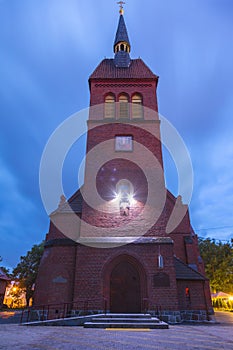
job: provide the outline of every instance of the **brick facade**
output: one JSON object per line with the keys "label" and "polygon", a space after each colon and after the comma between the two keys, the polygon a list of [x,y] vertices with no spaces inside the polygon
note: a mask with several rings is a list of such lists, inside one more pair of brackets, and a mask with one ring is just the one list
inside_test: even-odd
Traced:
{"label": "brick facade", "polygon": [[[208,314],[212,312],[208,282],[204,275],[204,266],[199,253],[197,237],[191,227],[188,209],[180,197],[175,198],[165,187],[156,90],[159,78],[151,72],[141,59],[132,60],[129,67],[120,68],[113,63],[121,64],[119,57],[114,60],[103,60],[89,79],[90,93],[90,108],[87,138],[87,151],[84,184],[67,202],[63,200],[56,211],[52,214],[49,232],[46,237],[45,251],[41,262],[36,284],[34,301],[36,305],[43,304],[73,302],[82,310],[83,306],[91,312],[115,311],[138,312],[148,311],[165,316],[172,322],[180,321],[190,314],[208,318]],[[118,184],[122,181],[127,181],[133,189],[133,199],[122,211],[120,199],[116,199]],[[116,136],[126,136],[132,138],[132,149],[128,152],[115,150]],[[143,107],[142,118],[134,120],[132,99],[135,94],[141,95]],[[112,96],[115,102],[114,119],[105,120],[105,96]],[[129,104],[127,118],[123,120],[119,118],[121,106],[119,100],[122,95],[126,96]],[[168,235],[168,224],[175,207],[181,219]]]}

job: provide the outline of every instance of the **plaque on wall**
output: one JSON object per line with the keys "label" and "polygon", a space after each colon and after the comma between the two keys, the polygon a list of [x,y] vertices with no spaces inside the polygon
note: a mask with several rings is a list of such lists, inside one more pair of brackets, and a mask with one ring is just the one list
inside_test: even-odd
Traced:
{"label": "plaque on wall", "polygon": [[161,272],[160,273],[154,274],[153,277],[153,287],[170,287],[170,279],[168,274]]}

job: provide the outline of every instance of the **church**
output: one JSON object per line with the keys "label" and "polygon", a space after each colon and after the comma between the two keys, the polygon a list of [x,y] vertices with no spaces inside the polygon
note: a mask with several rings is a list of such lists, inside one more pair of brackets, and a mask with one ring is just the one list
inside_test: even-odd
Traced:
{"label": "church", "polygon": [[158,76],[151,71],[141,58],[135,59],[130,57],[131,47],[125,22],[122,4],[113,49],[113,58],[102,60],[89,78],[90,98],[84,183],[67,201],[63,195],[59,206],[50,216],[50,224],[35,286],[34,297],[34,306],[68,303],[75,310],[92,313],[109,313],[134,314],[147,312],[159,316],[166,321],[174,323],[189,320],[201,321],[208,320],[213,312],[210,295],[209,283],[205,275],[204,264],[200,255],[198,245],[198,238],[191,225],[187,205],[183,204],[181,196],[175,197],[165,186],[162,149],[157,99]]}

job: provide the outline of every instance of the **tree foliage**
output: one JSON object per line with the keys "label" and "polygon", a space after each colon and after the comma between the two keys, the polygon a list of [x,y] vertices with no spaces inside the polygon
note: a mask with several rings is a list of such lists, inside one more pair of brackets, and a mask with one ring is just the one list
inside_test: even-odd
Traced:
{"label": "tree foliage", "polygon": [[24,289],[26,293],[26,297],[27,305],[29,305],[29,301],[33,296],[33,286],[35,282],[37,275],[40,262],[43,253],[44,247],[44,242],[43,242],[38,245],[34,245],[30,251],[28,251],[26,256],[21,256],[20,261],[13,271],[13,276],[19,283],[19,287]]}
{"label": "tree foliage", "polygon": [[3,272],[10,278],[11,277],[10,270],[7,268],[3,266],[0,266]]}
{"label": "tree foliage", "polygon": [[199,244],[200,252],[205,264],[205,269],[207,278],[209,278],[212,292],[216,292],[223,291],[227,293],[233,293],[233,239],[229,242],[225,243],[219,242],[218,243],[213,239],[208,238],[206,239],[199,238]]}
{"label": "tree foliage", "polygon": [[[11,277],[10,270],[7,268],[3,266],[0,266],[1,270],[9,277]],[[3,260],[1,256],[0,257],[0,262],[4,261]]]}

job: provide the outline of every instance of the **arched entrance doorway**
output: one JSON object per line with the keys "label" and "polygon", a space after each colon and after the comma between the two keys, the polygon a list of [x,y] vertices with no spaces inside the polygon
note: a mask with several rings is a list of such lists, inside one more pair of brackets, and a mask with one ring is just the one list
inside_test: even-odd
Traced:
{"label": "arched entrance doorway", "polygon": [[110,312],[115,313],[141,313],[141,295],[140,276],[138,271],[135,266],[128,261],[127,260],[123,260],[116,265],[112,270],[110,277]]}

